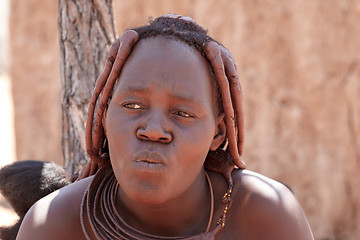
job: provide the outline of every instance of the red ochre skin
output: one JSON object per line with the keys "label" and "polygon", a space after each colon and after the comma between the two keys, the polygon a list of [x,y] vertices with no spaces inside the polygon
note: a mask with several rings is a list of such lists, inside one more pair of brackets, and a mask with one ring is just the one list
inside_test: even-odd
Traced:
{"label": "red ochre skin", "polygon": [[[205,178],[203,165],[208,151],[217,149],[224,140],[226,132],[224,116],[216,111],[213,89],[209,65],[200,54],[182,42],[158,37],[139,42],[127,60],[116,85],[106,114],[104,127],[109,146],[109,153],[113,169],[120,186],[116,199],[117,208],[124,220],[136,229],[150,234],[179,236],[199,234],[205,231],[210,211],[210,194]],[[235,169],[232,174],[234,188],[232,195],[233,203],[226,219],[226,226],[216,235],[216,239],[255,239],[304,240],[313,238],[305,216],[294,196],[284,185],[261,175],[247,170]],[[37,202],[28,212],[20,229],[17,239],[84,239],[80,223],[80,207],[82,198],[93,177],[88,177],[55,192]],[[211,229],[216,228],[216,221],[223,211],[221,200],[228,187],[227,183],[221,174],[209,171],[209,175],[213,186],[215,207]]]}

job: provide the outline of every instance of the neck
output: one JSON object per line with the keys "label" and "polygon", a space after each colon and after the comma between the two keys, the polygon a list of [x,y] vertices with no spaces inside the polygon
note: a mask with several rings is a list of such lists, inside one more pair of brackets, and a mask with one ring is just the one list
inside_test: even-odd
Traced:
{"label": "neck", "polygon": [[205,177],[205,171],[201,171],[191,186],[180,196],[175,199],[170,200],[160,205],[146,205],[141,203],[135,202],[128,198],[126,194],[119,188],[117,195],[116,205],[120,215],[124,220],[129,225],[140,231],[150,234],[164,236],[181,236],[199,234],[206,231],[207,226],[210,215],[211,201],[209,187]]}

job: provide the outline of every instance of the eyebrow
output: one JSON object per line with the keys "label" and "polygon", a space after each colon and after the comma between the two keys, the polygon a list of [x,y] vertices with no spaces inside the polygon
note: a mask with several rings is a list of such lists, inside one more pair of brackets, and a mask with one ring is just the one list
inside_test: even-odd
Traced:
{"label": "eyebrow", "polygon": [[178,101],[182,101],[192,103],[194,103],[200,107],[203,108],[205,107],[203,101],[202,103],[199,99],[192,97],[181,95],[175,93],[171,95],[173,96],[172,97],[178,100]]}
{"label": "eyebrow", "polygon": [[121,88],[116,89],[114,93],[115,95],[129,93],[141,93],[146,92],[147,86],[132,86],[128,85],[126,86],[125,86]]}
{"label": "eyebrow", "polygon": [[[198,107],[203,108],[205,108],[205,106],[203,102],[198,99],[191,96],[182,95],[175,92],[174,91],[171,95],[171,97],[179,101],[181,101],[191,103],[195,103]],[[140,85],[142,86],[131,86],[129,85],[125,87],[120,89],[119,89],[118,93],[124,93],[128,92],[133,93],[144,93],[146,92],[148,87],[146,86]]]}
{"label": "eyebrow", "polygon": [[120,92],[144,92],[146,91],[148,87],[146,86],[131,86],[129,85],[125,87],[120,89]]}

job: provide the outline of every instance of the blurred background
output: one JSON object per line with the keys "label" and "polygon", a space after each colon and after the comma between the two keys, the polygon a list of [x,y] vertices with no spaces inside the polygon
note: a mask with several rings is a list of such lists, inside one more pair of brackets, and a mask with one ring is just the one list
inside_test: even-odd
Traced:
{"label": "blurred background", "polygon": [[[208,29],[211,35],[225,45],[234,54],[243,88],[246,126],[246,137],[244,157],[249,169],[283,182],[292,187],[308,218],[316,239],[358,239],[360,235],[360,24],[360,0],[329,0],[325,1],[303,0],[278,1],[274,0],[186,0],[180,1],[158,0],[113,0],[116,28],[118,35],[128,28],[145,24],[149,16],[155,17],[167,13],[175,13],[189,16]],[[63,164],[61,145],[61,125],[59,55],[59,41],[57,25],[58,6],[56,1],[26,0],[0,0],[0,7],[0,167],[17,160],[45,160]],[[9,225],[16,219],[8,204],[0,197],[0,225]]]}

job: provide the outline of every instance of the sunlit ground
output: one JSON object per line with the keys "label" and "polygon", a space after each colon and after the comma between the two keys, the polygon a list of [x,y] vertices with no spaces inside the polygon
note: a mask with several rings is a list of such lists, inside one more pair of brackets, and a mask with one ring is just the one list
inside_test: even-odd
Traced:
{"label": "sunlit ground", "polygon": [[[0,76],[0,107],[1,111],[0,124],[0,151],[1,155],[0,162],[0,168],[5,165],[11,163],[15,160],[14,130],[13,119],[13,105],[11,95],[11,86],[9,78],[5,76]],[[13,223],[17,219],[17,215],[13,213],[11,206],[6,202],[4,198],[0,194],[0,226],[5,225],[9,225]]]}

